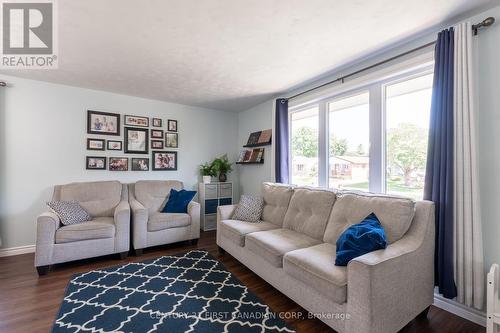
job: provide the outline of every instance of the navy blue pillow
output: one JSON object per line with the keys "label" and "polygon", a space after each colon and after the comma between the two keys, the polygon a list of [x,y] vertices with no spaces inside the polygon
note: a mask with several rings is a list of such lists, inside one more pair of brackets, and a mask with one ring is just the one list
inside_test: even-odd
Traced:
{"label": "navy blue pillow", "polygon": [[379,220],[375,214],[371,213],[360,223],[352,225],[341,234],[336,243],[336,253],[335,266],[347,266],[348,262],[354,258],[373,251],[386,248],[387,244],[385,232]]}
{"label": "navy blue pillow", "polygon": [[171,189],[170,193],[169,198],[165,206],[161,212],[164,213],[187,213],[187,209],[189,202],[193,199],[197,192],[195,191],[187,191],[183,189],[179,191],[175,190],[176,189]]}

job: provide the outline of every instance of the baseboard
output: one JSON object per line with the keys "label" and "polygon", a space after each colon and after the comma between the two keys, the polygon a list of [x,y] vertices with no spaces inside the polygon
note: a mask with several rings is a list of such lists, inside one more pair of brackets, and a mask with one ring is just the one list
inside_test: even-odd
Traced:
{"label": "baseboard", "polygon": [[23,246],[8,248],[0,249],[0,257],[4,257],[17,255],[36,252],[35,251],[36,246],[34,245],[26,245],[28,246]]}
{"label": "baseboard", "polygon": [[466,306],[453,300],[447,299],[442,296],[438,294],[434,294],[434,303],[433,305],[444,310],[475,323],[484,327],[486,327],[486,317],[485,313],[475,309]]}

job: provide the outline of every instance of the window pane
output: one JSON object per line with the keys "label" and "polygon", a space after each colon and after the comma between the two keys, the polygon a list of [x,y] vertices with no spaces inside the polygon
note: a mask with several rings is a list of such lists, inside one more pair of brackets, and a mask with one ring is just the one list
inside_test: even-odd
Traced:
{"label": "window pane", "polygon": [[345,98],[329,103],[329,187],[347,189],[363,190],[366,191],[369,189],[369,93],[365,92],[351,97]]}
{"label": "window pane", "polygon": [[292,160],[291,183],[298,185],[303,185],[318,186],[318,144],[319,110],[317,106],[306,110],[295,112],[291,114],[291,146]]}
{"label": "window pane", "polygon": [[420,201],[423,197],[423,191],[425,175],[429,122],[433,75],[431,74],[387,86],[386,91],[386,187],[387,193],[395,194],[410,197]]}

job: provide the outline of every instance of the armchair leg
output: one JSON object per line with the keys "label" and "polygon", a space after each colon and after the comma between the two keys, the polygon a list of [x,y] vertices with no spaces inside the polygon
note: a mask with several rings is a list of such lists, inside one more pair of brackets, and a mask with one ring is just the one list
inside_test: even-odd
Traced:
{"label": "armchair leg", "polygon": [[135,249],[135,255],[138,256],[142,256],[143,252],[143,249]]}
{"label": "armchair leg", "polygon": [[193,239],[190,241],[191,245],[192,245],[196,246],[198,243],[198,239]]}
{"label": "armchair leg", "polygon": [[418,316],[417,314],[417,319],[427,319],[427,315],[429,311],[430,307],[430,306],[428,307],[422,311]]}
{"label": "armchair leg", "polygon": [[122,260],[126,259],[128,255],[128,251],[123,252],[119,253],[120,260]]}
{"label": "armchair leg", "polygon": [[217,246],[219,254],[224,254],[227,252],[222,248],[223,247]]}
{"label": "armchair leg", "polygon": [[44,266],[37,266],[36,268],[39,276],[41,276],[45,275],[49,272],[50,268],[50,265],[46,265]]}

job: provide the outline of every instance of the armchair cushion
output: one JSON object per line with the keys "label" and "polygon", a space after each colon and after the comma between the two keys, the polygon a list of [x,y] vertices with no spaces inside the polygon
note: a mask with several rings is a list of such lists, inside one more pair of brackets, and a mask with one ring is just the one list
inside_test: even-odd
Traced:
{"label": "armchair cushion", "polygon": [[179,191],[173,188],[170,191],[167,203],[161,212],[164,213],[188,213],[188,206],[191,201],[197,193],[196,191],[188,191],[183,189]]}
{"label": "armchair cushion", "polygon": [[60,220],[63,225],[70,225],[90,221],[91,217],[85,209],[83,209],[79,203],[75,201],[51,201],[47,202],[47,206],[58,216]]}
{"label": "armchair cushion", "polygon": [[148,231],[157,231],[172,228],[184,227],[191,224],[191,219],[190,215],[182,213],[154,213],[150,215],[147,225]]}
{"label": "armchair cushion", "polygon": [[99,217],[85,223],[75,224],[63,226],[56,230],[55,240],[57,244],[86,240],[108,238],[113,238],[115,235],[115,228],[114,219],[111,217]]}

